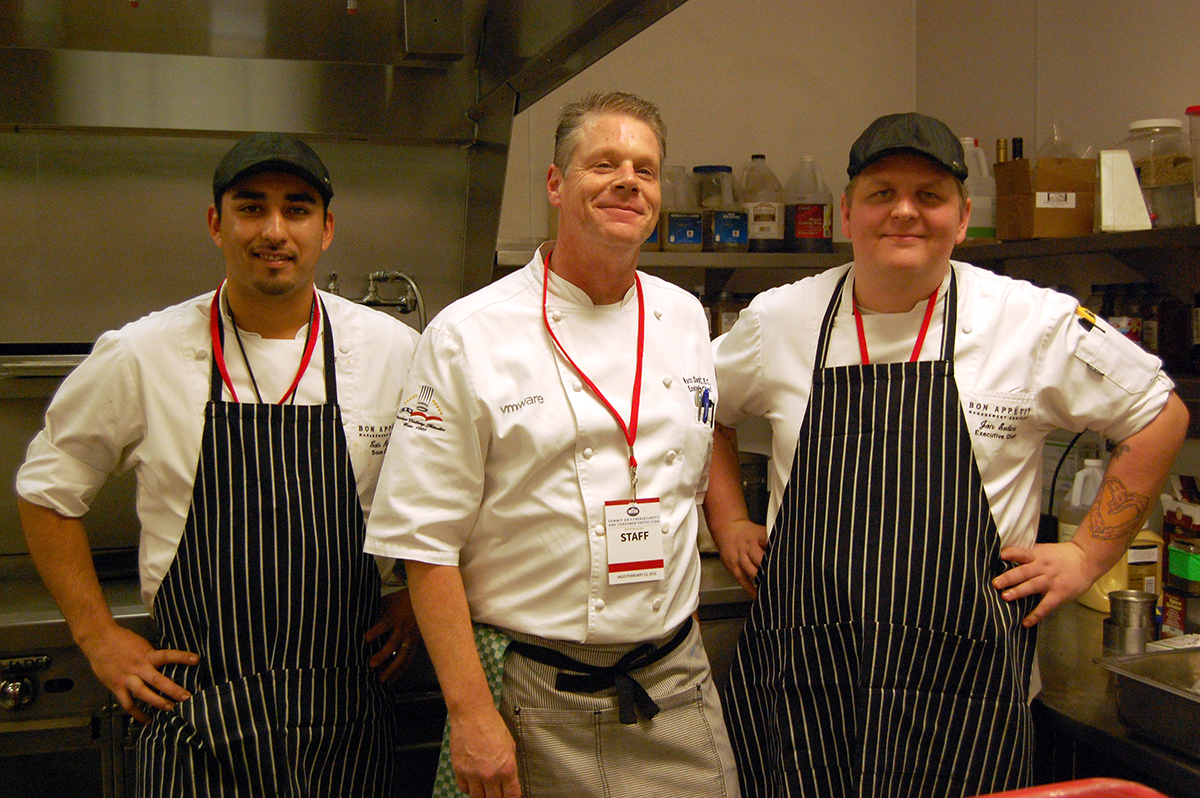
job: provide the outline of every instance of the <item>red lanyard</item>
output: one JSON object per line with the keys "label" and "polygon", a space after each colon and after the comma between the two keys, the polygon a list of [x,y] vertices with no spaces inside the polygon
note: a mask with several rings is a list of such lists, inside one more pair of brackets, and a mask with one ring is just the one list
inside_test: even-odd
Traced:
{"label": "red lanyard", "polygon": [[[235,403],[239,401],[227,369],[220,333],[222,324],[219,301],[225,280],[223,280],[213,297],[210,316],[210,332],[215,360],[223,381]],[[316,301],[315,288],[314,296],[304,351],[298,371],[291,385],[277,404],[282,404],[293,394],[309,364],[316,344],[315,326],[320,323],[320,303]],[[248,360],[246,364],[249,372],[250,366]]]}
{"label": "red lanyard", "polygon": [[551,327],[547,311],[549,272],[549,255],[544,266],[543,292],[543,317],[546,329],[557,348],[617,422],[626,439],[629,449],[630,475],[636,498],[637,464],[634,454],[634,445],[637,433],[643,360],[645,327],[644,320],[644,301],[642,288],[638,274],[634,273],[638,305],[638,334],[635,373],[630,410],[630,420],[628,425],[599,389],[568,354]]}
{"label": "red lanyard", "polygon": [[[924,318],[914,348],[910,357],[910,362],[917,361],[923,345],[930,324],[939,288],[935,288],[928,299]],[[856,325],[861,357],[863,365],[870,365],[865,334],[861,315],[857,303],[852,297],[852,304]]]}

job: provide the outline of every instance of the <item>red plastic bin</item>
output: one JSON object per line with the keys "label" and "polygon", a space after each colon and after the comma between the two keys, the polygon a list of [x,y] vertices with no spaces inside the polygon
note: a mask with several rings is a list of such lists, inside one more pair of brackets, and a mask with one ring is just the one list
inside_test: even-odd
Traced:
{"label": "red plastic bin", "polygon": [[1148,787],[1136,783],[1118,779],[1106,778],[1089,778],[991,794],[975,798],[1169,798],[1163,794]]}

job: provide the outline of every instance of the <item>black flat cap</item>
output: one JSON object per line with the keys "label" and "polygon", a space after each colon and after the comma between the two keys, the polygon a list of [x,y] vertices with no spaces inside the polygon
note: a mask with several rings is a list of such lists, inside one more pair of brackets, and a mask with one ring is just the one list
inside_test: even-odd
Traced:
{"label": "black flat cap", "polygon": [[214,202],[219,209],[222,196],[228,188],[240,180],[262,171],[280,171],[293,174],[310,183],[319,192],[327,207],[333,195],[332,183],[327,169],[315,151],[304,142],[292,135],[280,133],[257,133],[240,140],[229,150],[216,167],[213,180],[213,190]]}
{"label": "black flat cap", "polygon": [[850,150],[848,172],[849,177],[853,178],[869,165],[887,155],[899,152],[912,152],[929,158],[950,172],[960,180],[966,180],[968,173],[963,149],[959,140],[943,122],[934,118],[915,113],[903,113],[882,116],[869,125],[855,142]]}

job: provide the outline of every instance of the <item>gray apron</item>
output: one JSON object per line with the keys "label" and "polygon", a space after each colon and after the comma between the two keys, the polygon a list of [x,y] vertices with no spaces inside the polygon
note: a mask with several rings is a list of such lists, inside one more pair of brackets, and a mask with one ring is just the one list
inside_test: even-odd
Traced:
{"label": "gray apron", "polygon": [[1009,566],[999,558],[1000,541],[973,453],[953,374],[957,294],[953,275],[946,300],[941,360],[825,368],[829,339],[846,280],[843,276],[827,309],[819,336],[811,397],[799,436],[796,456],[758,575],[758,595],[741,638],[723,701],[745,796],[886,797],[968,796],[1028,786],[1031,780],[1032,727],[1026,692],[1036,636],[1019,624],[1037,597],[1007,603],[989,583]]}
{"label": "gray apron", "polygon": [[137,739],[137,787],[140,796],[394,796],[393,714],[387,692],[368,668],[369,646],[362,637],[378,613],[379,575],[371,557],[362,553],[365,529],[337,400],[332,328],[323,312],[326,405],[306,406],[224,402],[216,356],[191,507],[179,549],[157,595],[153,609],[163,634],[159,646],[199,653],[199,666],[164,666],[163,673],[193,694],[171,712],[154,712],[154,721]]}

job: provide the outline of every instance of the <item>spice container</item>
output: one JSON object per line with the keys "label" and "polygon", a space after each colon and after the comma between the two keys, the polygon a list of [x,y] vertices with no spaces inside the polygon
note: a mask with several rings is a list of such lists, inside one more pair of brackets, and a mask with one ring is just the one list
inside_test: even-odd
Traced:
{"label": "spice container", "polygon": [[705,165],[693,167],[693,174],[702,215],[703,251],[744,252],[748,250],[748,219],[746,211],[739,207],[734,200],[732,167],[727,165]]}
{"label": "spice container", "polygon": [[682,166],[665,166],[662,171],[661,183],[662,201],[659,224],[659,238],[661,250],[671,252],[698,252],[702,250],[701,214],[695,200],[695,193],[686,169]]}
{"label": "spice container", "polygon": [[1195,223],[1195,208],[1193,196],[1193,163],[1190,144],[1182,129],[1182,122],[1177,119],[1143,119],[1129,124],[1129,136],[1118,146],[1130,153],[1154,228],[1187,226]]}
{"label": "spice container", "polygon": [[1163,596],[1163,612],[1162,637],[1167,638],[1200,632],[1200,539],[1179,537],[1172,540],[1167,549],[1167,571]]}

